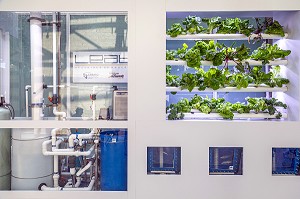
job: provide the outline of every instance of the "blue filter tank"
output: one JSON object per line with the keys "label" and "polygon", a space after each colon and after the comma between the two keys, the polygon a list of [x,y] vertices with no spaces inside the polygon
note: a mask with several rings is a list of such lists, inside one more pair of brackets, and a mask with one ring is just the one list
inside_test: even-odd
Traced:
{"label": "blue filter tank", "polygon": [[127,191],[127,130],[110,130],[108,131],[104,131],[100,133],[100,189],[103,191]]}

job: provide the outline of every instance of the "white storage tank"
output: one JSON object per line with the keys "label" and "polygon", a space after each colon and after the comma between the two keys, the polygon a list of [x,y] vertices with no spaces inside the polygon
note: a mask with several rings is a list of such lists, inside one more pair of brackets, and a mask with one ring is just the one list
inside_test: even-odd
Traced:
{"label": "white storage tank", "polygon": [[[11,160],[10,156],[11,152],[11,130],[9,129],[0,129],[0,178],[0,190],[10,190],[10,181],[11,175],[10,177],[11,171]],[[9,110],[3,107],[0,107],[0,120],[10,120],[11,115]]]}
{"label": "white storage tank", "polygon": [[11,187],[12,190],[38,190],[38,186],[42,183],[46,183],[49,187],[53,185],[52,173],[53,174],[53,156],[44,156],[42,153],[42,143],[45,141],[50,139],[50,131],[46,131],[45,129],[12,129],[12,149],[11,156],[12,160]]}

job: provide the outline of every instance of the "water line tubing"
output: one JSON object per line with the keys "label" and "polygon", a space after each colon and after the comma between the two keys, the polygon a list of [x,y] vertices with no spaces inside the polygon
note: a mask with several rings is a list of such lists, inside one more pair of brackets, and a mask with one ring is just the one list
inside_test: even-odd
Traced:
{"label": "water line tubing", "polygon": [[73,187],[49,187],[45,184],[41,184],[39,188],[39,190],[44,191],[91,191],[93,188],[95,181],[95,177],[92,177],[92,179],[89,184],[88,187],[75,187],[77,186]]}

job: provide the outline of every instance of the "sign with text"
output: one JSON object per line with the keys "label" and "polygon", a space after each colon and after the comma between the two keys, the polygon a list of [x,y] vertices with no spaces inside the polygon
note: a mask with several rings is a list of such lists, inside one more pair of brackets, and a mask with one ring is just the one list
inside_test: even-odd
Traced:
{"label": "sign with text", "polygon": [[73,52],[73,82],[76,83],[127,83],[128,79],[128,74],[127,69],[128,63],[127,52]]}

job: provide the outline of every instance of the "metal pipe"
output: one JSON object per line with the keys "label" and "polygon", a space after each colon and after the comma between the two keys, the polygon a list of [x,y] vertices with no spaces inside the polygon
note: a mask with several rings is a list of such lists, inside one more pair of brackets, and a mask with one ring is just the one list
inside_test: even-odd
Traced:
{"label": "metal pipe", "polygon": [[53,36],[53,53],[52,51],[53,57],[53,70],[52,68],[53,72],[53,95],[56,94],[57,94],[57,87],[56,89],[57,81],[57,67],[56,69],[57,65],[57,50],[56,46],[57,48],[56,31],[56,26],[57,26],[55,22],[56,22],[56,14],[57,13],[53,12],[52,17],[53,22],[52,26],[53,30],[52,32]]}
{"label": "metal pipe", "polygon": [[[58,82],[57,82],[59,86],[61,83],[61,26],[60,28],[61,24],[61,14],[59,11],[57,14],[57,31],[58,35],[57,52],[58,55],[57,60],[57,76]],[[57,97],[58,95],[58,105],[62,104],[61,103],[60,88],[58,88]]]}

